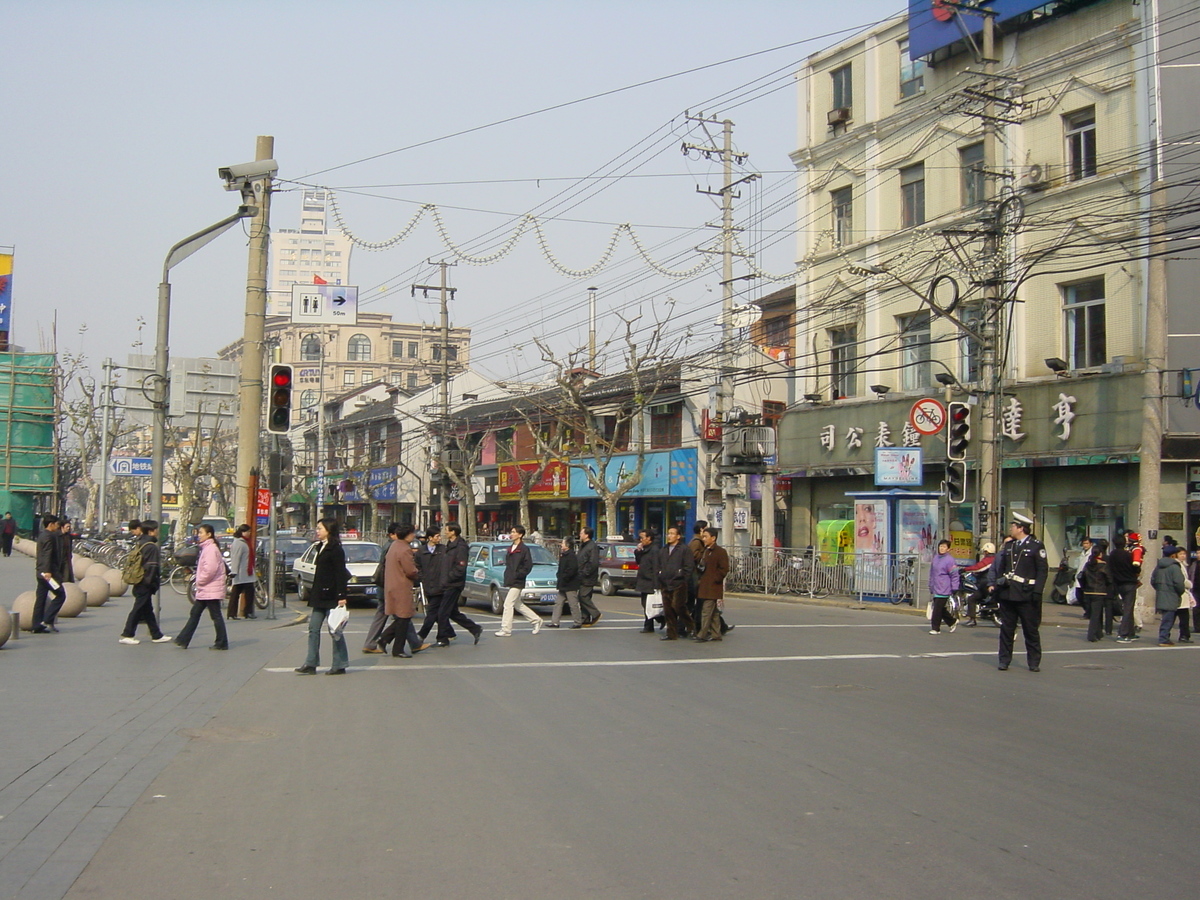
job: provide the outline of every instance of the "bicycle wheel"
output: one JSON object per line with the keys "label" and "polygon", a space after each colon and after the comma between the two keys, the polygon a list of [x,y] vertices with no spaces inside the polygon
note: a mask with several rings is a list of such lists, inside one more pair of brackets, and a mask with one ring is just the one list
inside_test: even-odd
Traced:
{"label": "bicycle wheel", "polygon": [[188,584],[190,572],[184,567],[181,566],[174,569],[167,580],[171,587],[177,594],[184,595],[188,593]]}
{"label": "bicycle wheel", "polygon": [[256,577],[255,588],[255,606],[259,609],[265,610],[269,604],[269,587],[266,578],[263,573],[258,573]]}

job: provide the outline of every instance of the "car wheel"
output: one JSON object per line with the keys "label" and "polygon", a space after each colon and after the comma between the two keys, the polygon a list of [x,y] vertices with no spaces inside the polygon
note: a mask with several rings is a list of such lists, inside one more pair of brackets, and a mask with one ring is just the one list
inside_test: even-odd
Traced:
{"label": "car wheel", "polygon": [[493,614],[501,615],[503,611],[503,599],[499,590],[496,586],[492,586],[490,593],[490,603]]}
{"label": "car wheel", "polygon": [[618,591],[607,573],[602,573],[600,579],[600,585],[603,596],[614,596]]}

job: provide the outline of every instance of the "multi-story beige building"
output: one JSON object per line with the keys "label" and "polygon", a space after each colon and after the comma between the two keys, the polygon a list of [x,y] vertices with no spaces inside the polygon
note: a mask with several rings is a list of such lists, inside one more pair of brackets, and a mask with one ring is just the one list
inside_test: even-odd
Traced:
{"label": "multi-story beige building", "polygon": [[[1121,527],[1155,528],[1159,523],[1137,523],[1143,356],[1151,262],[1145,253],[1156,147],[1164,132],[1152,46],[1158,29],[1153,10],[1132,0],[1098,0],[1049,8],[1033,4],[996,25],[995,63],[988,64],[967,41],[950,39],[917,61],[909,58],[910,17],[897,17],[809,59],[800,74],[800,148],[791,156],[798,170],[797,395],[807,399],[784,416],[780,432],[781,472],[792,472],[793,544],[815,541],[818,522],[854,518],[854,502],[846,492],[875,490],[875,447],[922,446],[925,466],[924,490],[939,493],[945,473],[945,436],[916,434],[909,417],[914,401],[926,397],[966,402],[974,416],[965,501],[942,511],[941,527],[979,535],[981,518],[977,478],[982,442],[980,404],[991,401],[976,335],[997,335],[1002,387],[994,452],[1002,462],[1002,504],[1035,514],[1055,563],[1085,535],[1112,537]],[[1164,467],[1163,528],[1185,529],[1185,458]]]}

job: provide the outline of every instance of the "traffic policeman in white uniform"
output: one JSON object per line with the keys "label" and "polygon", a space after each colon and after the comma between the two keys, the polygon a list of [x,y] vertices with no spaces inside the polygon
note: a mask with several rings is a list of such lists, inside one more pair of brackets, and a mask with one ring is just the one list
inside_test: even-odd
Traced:
{"label": "traffic policeman in white uniform", "polygon": [[998,670],[1008,670],[1012,657],[1017,623],[1020,622],[1026,647],[1028,669],[1033,672],[1040,671],[1041,648],[1039,631],[1042,598],[1048,572],[1047,554],[1043,543],[1031,534],[1033,520],[1015,512],[1009,529],[1012,539],[1001,552],[1001,558],[989,573],[989,588],[999,600],[999,620],[1000,624]]}

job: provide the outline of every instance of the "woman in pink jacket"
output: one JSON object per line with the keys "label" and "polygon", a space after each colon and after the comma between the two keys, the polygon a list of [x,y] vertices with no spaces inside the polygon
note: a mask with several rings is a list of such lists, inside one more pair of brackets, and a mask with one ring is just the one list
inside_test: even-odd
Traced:
{"label": "woman in pink jacket", "polygon": [[186,649],[198,625],[203,611],[207,608],[216,630],[216,643],[209,649],[218,650],[228,650],[226,627],[221,608],[226,595],[226,570],[221,551],[215,540],[213,528],[206,524],[200,524],[196,532],[200,542],[194,585],[194,599],[188,622],[175,640],[176,644]]}

